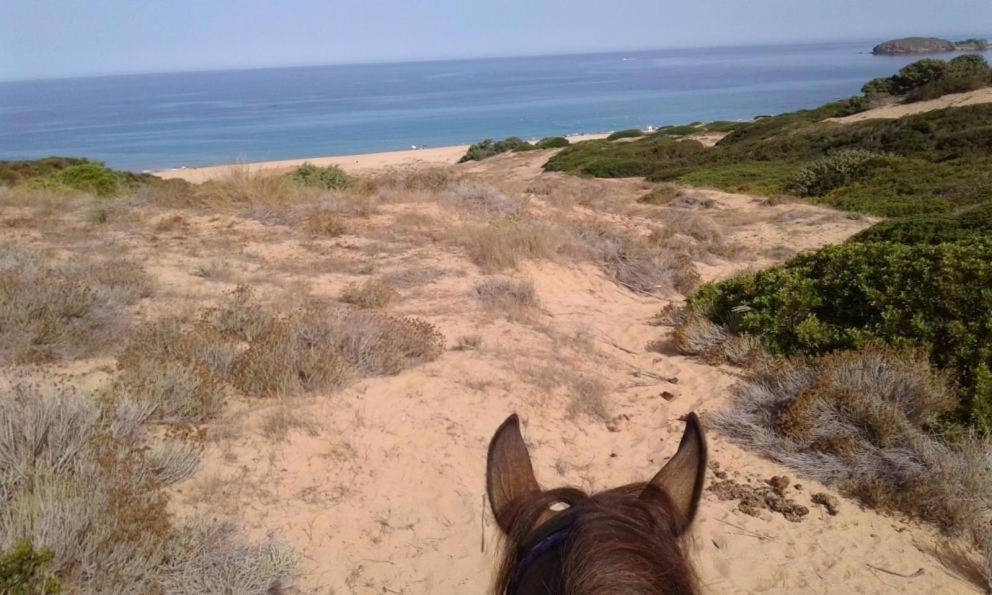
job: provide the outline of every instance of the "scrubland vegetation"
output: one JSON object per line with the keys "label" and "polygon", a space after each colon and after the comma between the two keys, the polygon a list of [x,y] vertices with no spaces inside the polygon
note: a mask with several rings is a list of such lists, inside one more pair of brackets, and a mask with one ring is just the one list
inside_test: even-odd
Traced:
{"label": "scrubland vegetation", "polygon": [[[970,538],[992,559],[992,505],[987,495],[992,489],[992,253],[992,180],[989,176],[992,122],[992,105],[941,109],[898,119],[837,123],[827,119],[858,112],[890,95],[910,102],[990,85],[989,68],[981,57],[965,56],[946,63],[926,59],[905,68],[896,76],[867,83],[863,97],[738,125],[713,148],[660,131],[629,142],[589,141],[565,149],[550,160],[545,169],[599,177],[643,176],[664,183],[638,201],[646,205],[670,205],[679,198],[679,185],[702,185],[770,195],[778,202],[800,197],[849,211],[891,217],[843,243],[798,256],[779,266],[702,287],[689,298],[685,311],[665,318],[674,325],[673,343],[680,352],[744,366],[749,370],[732,406],[712,420],[732,437],[767,456],[838,488],[874,507],[908,513]],[[695,126],[677,132],[689,136]]]}
{"label": "scrubland vegetation", "polygon": [[[658,321],[671,324],[674,350],[746,368],[732,405],[710,418],[724,433],[762,454],[880,509],[911,514],[971,540],[992,560],[992,462],[989,438],[992,428],[992,178],[988,176],[992,106],[953,108],[895,120],[840,124],[824,120],[864,109],[864,98],[749,122],[676,125],[641,136],[573,144],[558,136],[532,144],[513,138],[473,145],[463,162],[512,151],[562,147],[546,169],[600,177],[646,176],[647,181],[628,184],[623,202],[609,196],[618,182],[545,174],[521,187],[491,184],[446,168],[392,172],[359,179],[337,168],[305,165],[283,176],[236,168],[227,178],[197,185],[114,171],[86,160],[57,158],[0,164],[2,224],[20,239],[0,242],[0,550],[0,590],[15,592],[278,592],[288,585],[301,559],[277,539],[248,539],[231,521],[170,512],[172,490],[196,472],[205,446],[231,404],[278,403],[260,430],[277,437],[311,422],[295,418],[289,400],[306,394],[332,398],[367,378],[390,377],[441,357],[447,341],[428,313],[402,308],[418,290],[447,275],[475,275],[446,297],[488,319],[548,333],[556,349],[582,351],[575,369],[527,362],[518,375],[548,389],[569,391],[565,416],[621,427],[608,397],[610,384],[578,364],[605,365],[587,338],[558,336],[541,325],[546,303],[527,264],[542,261],[592,269],[611,290],[657,296],[689,295],[685,309],[668,309]],[[704,264],[741,262],[770,247],[741,246],[727,205],[687,189],[694,184],[771,194],[748,215],[761,224],[814,226],[830,219],[807,201],[890,218],[838,245],[796,256],[783,265],[703,285]],[[919,64],[900,73],[892,90],[931,95],[981,71],[977,62],[960,60],[946,66]],[[470,274],[436,265],[386,269],[428,247],[466,263]],[[499,338],[459,329],[450,347],[465,357],[485,354]],[[149,258],[172,240],[182,246],[180,273]],[[714,148],[688,138],[706,132],[728,133]],[[234,228],[257,243],[252,250],[234,240]],[[305,280],[332,279],[316,292]],[[661,341],[647,350],[667,353]]]}

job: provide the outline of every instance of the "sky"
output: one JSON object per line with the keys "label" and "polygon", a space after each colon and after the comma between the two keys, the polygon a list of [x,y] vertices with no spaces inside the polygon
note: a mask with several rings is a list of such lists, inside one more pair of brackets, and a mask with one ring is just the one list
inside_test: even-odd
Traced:
{"label": "sky", "polygon": [[0,0],[0,80],[12,80],[131,73],[553,54],[624,50],[855,40],[880,40],[909,35],[944,36],[975,35],[992,36],[992,0],[279,0]]}

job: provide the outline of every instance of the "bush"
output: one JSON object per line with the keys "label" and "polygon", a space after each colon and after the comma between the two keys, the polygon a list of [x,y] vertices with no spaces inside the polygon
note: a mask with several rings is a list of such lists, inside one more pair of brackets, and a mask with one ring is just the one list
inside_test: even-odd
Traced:
{"label": "bush", "polygon": [[342,291],[340,297],[340,301],[367,309],[373,309],[385,307],[399,296],[398,292],[386,282],[369,279],[362,284],[352,283],[348,284]]}
{"label": "bush", "polygon": [[880,154],[860,149],[846,149],[838,151],[799,170],[790,184],[785,188],[789,191],[804,196],[822,196],[837,188],[848,184],[866,173],[882,158]]}
{"label": "bush", "polygon": [[728,436],[765,456],[857,498],[871,507],[904,512],[934,523],[953,534],[966,536],[982,549],[991,572],[989,512],[992,508],[992,476],[988,463],[990,442],[967,436],[951,445],[934,438],[932,427],[954,404],[945,376],[930,369],[926,358],[912,352],[870,348],[855,352],[838,352],[811,361],[789,360],[760,366],[749,374],[729,408],[716,412],[710,420]]}
{"label": "bush", "polygon": [[0,161],[0,185],[12,187],[25,182],[33,178],[45,178],[68,167],[89,163],[88,159],[67,157],[49,157],[35,160],[13,161]]}
{"label": "bush", "polygon": [[513,151],[525,145],[532,147],[529,143],[517,137],[508,137],[500,141],[495,141],[492,139],[486,139],[478,143],[471,145],[464,156],[459,160],[459,164],[470,161],[479,161],[506,152]]}
{"label": "bush", "polygon": [[[259,594],[293,570],[294,558],[282,548],[248,547],[230,532],[226,541],[197,539],[189,527],[175,527],[167,508],[165,487],[188,477],[196,467],[200,449],[179,441],[155,439],[145,426],[150,410],[126,401],[112,401],[98,407],[93,399],[71,392],[27,384],[0,389],[0,520],[0,551],[8,551],[0,563],[4,592],[11,592],[9,580],[19,581],[25,592],[40,593],[56,578],[67,592],[164,592],[190,579],[224,579],[213,583],[214,592],[246,592],[235,588],[251,580],[264,585]],[[236,556],[242,561],[230,576],[218,577],[216,561]],[[214,523],[197,522],[198,532],[210,532]]]}
{"label": "bush", "polygon": [[608,141],[613,141],[628,138],[635,138],[645,136],[644,132],[638,129],[626,129],[611,133],[606,139]]}
{"label": "bush", "polygon": [[0,556],[0,592],[12,595],[56,594],[62,591],[62,584],[51,572],[48,567],[54,555],[50,549],[44,549],[40,552],[35,550],[31,543],[30,539],[25,538],[20,541],[9,551]]}
{"label": "bush", "polygon": [[100,164],[89,162],[70,166],[44,177],[31,179],[27,183],[30,188],[56,191],[71,190],[89,193],[101,197],[108,197],[117,194],[121,188],[118,174]]}
{"label": "bush", "polygon": [[892,242],[906,244],[938,244],[992,236],[992,202],[987,202],[954,215],[923,215],[900,217],[882,222],[852,237],[849,242]]}
{"label": "bush", "polygon": [[992,363],[992,326],[988,314],[992,309],[992,293],[983,289],[992,286],[992,242],[986,239],[966,242],[911,246],[888,243],[851,243],[827,248],[791,259],[783,266],[704,287],[689,301],[716,322],[724,322],[737,331],[756,335],[775,353],[813,355],[878,343],[898,346],[915,345],[925,350],[938,368],[951,370],[965,398],[962,414],[966,419],[976,393],[980,365]]}
{"label": "bush", "polygon": [[0,363],[43,363],[61,359],[92,355],[109,347],[128,322],[125,307],[151,294],[151,280],[140,266],[125,260],[97,260],[78,255],[62,263],[52,262],[38,253],[0,244]]}
{"label": "bush", "polygon": [[570,141],[564,137],[559,136],[555,137],[545,137],[536,143],[536,147],[539,149],[553,149],[566,147],[570,145]]}
{"label": "bush", "polygon": [[992,73],[984,57],[977,55],[964,55],[953,59],[949,62],[931,59],[922,60],[906,66],[894,76],[872,80],[862,88],[865,98],[870,100],[887,96],[904,95],[907,102],[919,101],[937,98],[947,94],[973,90],[989,85],[992,81]]}
{"label": "bush", "polygon": [[305,162],[289,175],[290,179],[295,183],[302,186],[318,188],[328,190],[342,190],[356,187],[358,183],[357,179],[349,175],[338,166],[332,165],[321,167]]}

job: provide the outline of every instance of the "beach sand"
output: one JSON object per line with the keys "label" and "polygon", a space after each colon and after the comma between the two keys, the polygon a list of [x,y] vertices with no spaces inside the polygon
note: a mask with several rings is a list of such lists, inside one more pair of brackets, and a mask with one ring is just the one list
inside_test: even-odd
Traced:
{"label": "beach sand", "polygon": [[[442,166],[455,164],[465,153],[470,145],[456,145],[443,147],[351,155],[309,158],[192,168],[171,169],[155,172],[155,175],[164,179],[182,179],[192,183],[198,183],[221,178],[230,173],[234,168],[247,167],[253,170],[269,172],[273,174],[285,173],[305,163],[321,166],[337,165],[349,172],[359,174],[379,170],[395,168]],[[575,135],[566,137],[573,142],[605,138],[609,133]]]}

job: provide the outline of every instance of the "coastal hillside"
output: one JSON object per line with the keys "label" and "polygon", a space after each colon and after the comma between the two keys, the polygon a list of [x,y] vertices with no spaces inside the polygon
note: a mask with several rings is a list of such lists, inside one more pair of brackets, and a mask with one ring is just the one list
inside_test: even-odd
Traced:
{"label": "coastal hillside", "polygon": [[676,448],[686,414],[699,411],[710,433],[709,474],[689,549],[705,592],[975,593],[988,589],[988,433],[992,418],[989,301],[989,104],[944,108],[887,120],[829,121],[872,109],[868,97],[748,122],[694,124],[582,141],[549,139],[542,146],[490,141],[432,158],[428,154],[173,172],[167,178],[116,171],[82,158],[0,163],[0,500],[0,591],[15,587],[31,592],[484,592],[493,573],[500,534],[484,498],[485,444],[508,412],[520,413],[541,484],[597,490],[647,478]]}

